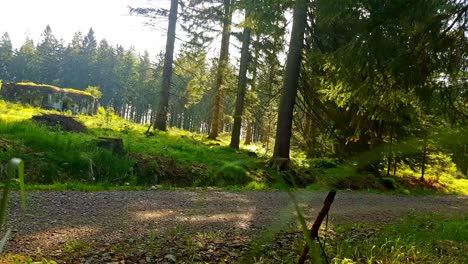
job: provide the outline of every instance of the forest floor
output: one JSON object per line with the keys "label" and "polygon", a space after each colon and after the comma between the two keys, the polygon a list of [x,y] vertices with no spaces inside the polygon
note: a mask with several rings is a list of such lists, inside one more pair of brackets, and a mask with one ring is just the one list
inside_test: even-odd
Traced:
{"label": "forest floor", "polygon": [[[185,262],[231,262],[244,255],[248,246],[254,240],[268,238],[267,229],[274,233],[280,230],[292,231],[297,236],[296,219],[291,197],[287,193],[278,191],[244,192],[206,191],[141,191],[111,192],[27,192],[28,205],[26,214],[21,211],[17,192],[13,194],[10,215],[10,224],[13,229],[13,236],[8,245],[8,251],[36,258],[46,258],[68,263],[136,263]],[[383,224],[397,221],[411,214],[454,216],[466,214],[468,210],[468,196],[460,195],[430,196],[412,196],[366,193],[343,191],[338,193],[330,211],[329,227],[350,224]],[[295,196],[307,220],[311,223],[320,209],[326,192],[298,191]]]}

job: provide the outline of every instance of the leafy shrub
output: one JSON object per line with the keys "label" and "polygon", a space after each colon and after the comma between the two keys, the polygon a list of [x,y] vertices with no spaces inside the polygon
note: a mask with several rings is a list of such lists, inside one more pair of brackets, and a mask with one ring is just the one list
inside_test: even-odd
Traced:
{"label": "leafy shrub", "polygon": [[100,116],[104,116],[106,115],[106,111],[104,107],[100,106],[99,106],[97,111],[97,115]]}
{"label": "leafy shrub", "polygon": [[103,95],[99,88],[100,87],[94,86],[89,86],[85,89],[85,93],[86,92],[90,94],[97,99],[100,99],[102,96]]}

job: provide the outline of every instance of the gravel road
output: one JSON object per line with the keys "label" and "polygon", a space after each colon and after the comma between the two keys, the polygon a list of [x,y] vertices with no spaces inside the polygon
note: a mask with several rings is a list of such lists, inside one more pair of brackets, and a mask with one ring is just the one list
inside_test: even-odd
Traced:
{"label": "gravel road", "polygon": [[[273,223],[281,221],[294,221],[293,207],[287,193],[274,191],[262,192],[181,191],[130,191],[126,192],[27,192],[27,214],[21,212],[18,193],[13,193],[11,200],[9,223],[14,232],[8,248],[14,252],[33,252],[38,250],[47,251],[59,249],[64,243],[74,240],[90,240],[94,242],[115,243],[125,239],[142,237],[150,232],[164,232],[176,227],[188,231],[227,231],[247,235],[255,233]],[[468,196],[449,195],[445,196],[411,196],[346,192],[338,192],[330,213],[330,221],[335,224],[352,223],[381,223],[395,220],[411,213],[464,214],[468,213]],[[306,217],[312,220],[320,208],[327,193],[321,192],[304,192],[297,192],[297,201],[303,206]]]}

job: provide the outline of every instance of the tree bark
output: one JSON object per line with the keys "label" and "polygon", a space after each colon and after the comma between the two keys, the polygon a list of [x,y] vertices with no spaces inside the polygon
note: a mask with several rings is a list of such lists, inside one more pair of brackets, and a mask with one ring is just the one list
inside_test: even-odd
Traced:
{"label": "tree bark", "polygon": [[189,129],[190,131],[190,118],[188,112],[189,111],[185,108],[184,107],[183,114],[183,129],[188,131]]}
{"label": "tree bark", "polygon": [[178,0],[171,0],[171,4],[169,16],[168,28],[165,57],[164,64],[161,89],[160,96],[160,100],[155,123],[155,129],[163,131],[167,131],[167,119],[169,100],[169,94],[171,83],[173,67],[173,63],[174,49],[176,34],[176,27],[178,7]]}
{"label": "tree bark", "polygon": [[246,132],[244,145],[248,145],[251,144],[252,136],[252,127],[253,125],[251,121],[248,121],[246,129]]}
{"label": "tree bark", "polygon": [[390,131],[390,153],[387,153],[387,163],[388,161],[387,168],[387,177],[391,176],[390,175],[391,166],[392,158],[392,149],[393,139],[393,135]]}
{"label": "tree bark", "polygon": [[[234,121],[232,129],[230,147],[235,149],[239,149],[241,129],[242,123],[242,117],[244,109],[244,105],[246,89],[247,85],[247,72],[250,61],[250,54],[249,50],[251,39],[251,30],[250,26],[245,26],[243,33],[243,39],[241,51],[239,74],[238,87],[235,108]],[[245,21],[250,17],[250,11],[246,10]]]}
{"label": "tree bark", "polygon": [[420,179],[423,180],[424,180],[425,171],[427,155],[427,141],[425,138],[424,143],[422,156],[421,175]]}
{"label": "tree bark", "polygon": [[232,15],[231,0],[224,0],[224,11],[223,28],[220,54],[218,64],[217,75],[216,73],[215,94],[213,104],[213,108],[211,124],[211,129],[208,138],[213,139],[217,138],[219,134],[220,124],[222,116],[222,110],[223,92],[222,87],[225,81],[225,75],[226,69],[228,65],[230,36],[231,30]]}
{"label": "tree bark", "polygon": [[285,170],[288,168],[289,164],[290,140],[292,131],[292,121],[300,72],[300,68],[305,30],[307,21],[307,0],[296,0],[295,3],[293,17],[293,24],[292,28],[286,67],[286,74],[283,86],[278,112],[278,118],[274,151],[271,164],[274,167],[280,170]]}
{"label": "tree bark", "polygon": [[[260,49],[256,48],[255,49],[253,60],[253,64],[251,86],[251,92],[254,93],[256,88],[257,75],[257,71],[259,54],[259,50]],[[249,120],[247,120],[246,134],[245,137],[244,145],[248,145],[251,144],[252,140],[252,136],[253,124],[254,124],[253,119],[253,114],[252,112]],[[259,41],[260,38],[258,34],[256,37],[256,42],[260,42]]]}

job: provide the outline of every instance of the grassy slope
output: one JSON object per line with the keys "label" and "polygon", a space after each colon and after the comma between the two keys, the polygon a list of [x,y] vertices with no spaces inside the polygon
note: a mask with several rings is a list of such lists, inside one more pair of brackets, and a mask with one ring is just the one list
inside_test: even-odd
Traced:
{"label": "grassy slope", "polygon": [[[90,129],[88,134],[67,133],[35,125],[29,119],[34,115],[53,112],[0,101],[0,153],[0,164],[4,164],[10,158],[18,155],[25,159],[29,183],[56,184],[52,186],[34,186],[33,189],[58,189],[97,190],[113,188],[122,189],[137,189],[143,185],[162,184],[166,186],[216,186],[220,187],[235,186],[250,189],[261,189],[281,186],[275,179],[279,178],[277,173],[266,166],[266,159],[254,157],[251,152],[255,152],[262,157],[266,151],[258,145],[242,146],[241,152],[228,148],[228,137],[221,137],[221,141],[212,141],[201,135],[173,129],[166,133],[158,132],[152,137],[143,136],[147,127],[128,122],[116,116],[101,111],[97,116],[76,116]],[[308,188],[312,189],[323,188],[364,189],[375,186],[383,186],[381,181],[372,176],[359,174],[352,167],[346,166],[317,169],[310,168],[311,162],[307,161],[301,153],[293,152],[292,156],[299,172],[312,171],[316,180],[311,180],[310,173],[298,173],[298,178],[305,177],[304,183],[316,181]],[[116,156],[107,151],[96,147],[95,139],[100,136],[123,138],[129,156]],[[446,186],[444,191],[468,194],[468,179],[455,179],[445,174],[440,180]],[[397,192],[414,193],[410,186],[399,184],[402,180],[398,178],[390,183],[397,186]],[[138,168],[133,167],[138,160]],[[425,186],[413,186],[417,189]],[[156,174],[158,181],[154,180]]]}
{"label": "grassy slope", "polygon": [[[19,155],[25,160],[30,181],[37,183],[63,183],[69,181],[90,182],[93,177],[104,186],[111,184],[135,185],[145,180],[150,183],[154,174],[159,175],[159,181],[163,183],[170,176],[186,177],[174,181],[174,185],[183,180],[183,186],[222,186],[245,185],[251,182],[262,182],[266,180],[265,175],[274,175],[265,165],[264,160],[251,157],[244,151],[231,150],[223,141],[209,141],[202,136],[179,130],[172,130],[167,133],[158,132],[152,137],[144,136],[146,127],[128,122],[116,116],[103,113],[93,117],[87,116],[77,116],[91,131],[87,134],[67,133],[35,125],[29,119],[34,115],[53,112],[4,102],[0,100],[0,146],[3,150],[0,154],[0,162],[5,163],[9,158]],[[95,139],[100,136],[123,138],[128,156],[118,156],[96,147]],[[146,179],[139,179],[136,172],[131,170],[137,160],[141,160],[148,170],[145,175]],[[176,171],[170,171],[172,166],[178,167]],[[68,185],[80,188],[79,184]],[[258,187],[258,184],[250,184]]]}

